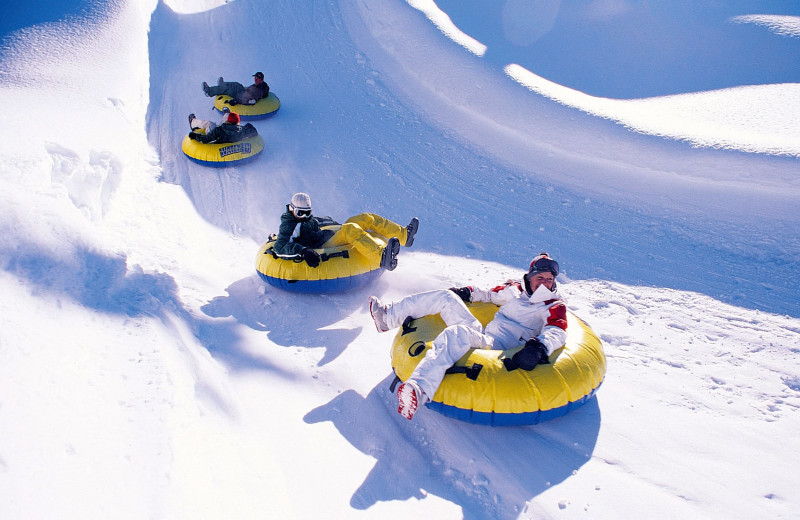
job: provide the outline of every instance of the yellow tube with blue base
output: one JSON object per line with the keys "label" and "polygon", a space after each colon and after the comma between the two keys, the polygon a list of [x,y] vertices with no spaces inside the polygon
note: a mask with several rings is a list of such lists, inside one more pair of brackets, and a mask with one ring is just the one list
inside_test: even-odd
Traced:
{"label": "yellow tube with blue base", "polygon": [[[271,286],[292,292],[317,293],[341,292],[358,288],[373,282],[383,274],[384,270],[380,267],[381,251],[377,250],[374,254],[368,255],[363,254],[352,244],[318,248],[314,250],[320,254],[321,260],[319,267],[313,268],[300,258],[290,259],[279,257],[274,251],[275,236],[271,236],[260,248],[256,257],[256,269],[260,277]],[[367,232],[385,247],[386,240],[375,233]],[[338,230],[342,225],[337,224],[320,227],[324,230]]]}
{"label": "yellow tube with blue base", "polygon": [[[234,143],[202,143],[192,139],[187,134],[182,141],[182,151],[192,161],[205,166],[222,167],[241,164],[253,159],[264,150],[264,142],[261,136],[257,135]],[[196,129],[195,132],[203,133],[202,129]]]}
{"label": "yellow tube with blue base", "polygon": [[[445,376],[435,395],[426,406],[446,416],[473,423],[495,426],[514,425],[531,425],[562,416],[579,407],[592,398],[604,379],[606,368],[606,358],[601,341],[588,325],[569,310],[567,316],[567,336],[565,344],[550,356],[550,364],[543,364],[530,371],[519,369],[509,371],[502,361],[521,349],[522,345],[505,351],[473,349],[467,352]],[[445,324],[439,315],[410,320],[400,329],[394,340],[391,353],[392,367],[399,380],[407,380],[432,344],[435,337],[444,330]],[[468,308],[484,326],[493,318],[499,307],[489,303],[469,303]]]}
{"label": "yellow tube with blue base", "polygon": [[244,104],[238,104],[231,106],[228,102],[233,99],[231,96],[223,95],[216,96],[214,102],[214,107],[218,112],[222,113],[225,108],[235,112],[239,115],[241,120],[247,121],[264,119],[274,116],[280,108],[281,104],[280,100],[274,93],[270,92],[267,97],[259,100],[254,105]]}

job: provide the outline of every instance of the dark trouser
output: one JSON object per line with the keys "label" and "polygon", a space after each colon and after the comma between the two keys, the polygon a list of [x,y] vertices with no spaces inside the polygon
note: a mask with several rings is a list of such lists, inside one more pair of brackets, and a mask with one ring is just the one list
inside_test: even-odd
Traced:
{"label": "dark trouser", "polygon": [[208,94],[211,96],[226,95],[236,98],[247,89],[240,83],[236,82],[223,82],[216,86],[209,86]]}

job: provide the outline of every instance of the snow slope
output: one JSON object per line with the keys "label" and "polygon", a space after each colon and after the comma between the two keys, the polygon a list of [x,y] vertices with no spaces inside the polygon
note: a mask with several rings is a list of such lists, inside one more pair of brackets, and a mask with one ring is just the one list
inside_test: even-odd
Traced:
{"label": "snow slope", "polygon": [[[412,518],[715,518],[796,517],[800,512],[797,493],[800,317],[800,237],[797,34],[800,10],[785,2],[680,2],[671,10],[654,1],[530,2],[387,0],[336,2],[182,1],[55,2],[4,22],[0,64],[0,101],[26,109],[3,112],[7,133],[0,148],[1,245],[0,298],[0,518]],[[565,417],[533,427],[487,428],[452,421],[424,409],[411,423],[395,414],[388,355],[392,335],[375,332],[364,303],[370,293],[389,300],[416,291],[470,283],[488,285],[516,276],[539,250],[549,250],[564,267],[559,280],[573,310],[591,324],[607,346],[608,375],[595,400]],[[368,209],[402,222],[416,215],[423,222],[414,248],[402,251],[398,269],[362,291],[320,296],[287,294],[264,285],[253,271],[254,256],[293,191],[310,191],[318,212],[341,218]],[[218,77],[244,81],[261,69],[283,105],[276,117],[256,124],[268,147],[258,160],[239,168],[208,169],[186,161],[180,151],[188,114],[213,115],[199,85]]]}

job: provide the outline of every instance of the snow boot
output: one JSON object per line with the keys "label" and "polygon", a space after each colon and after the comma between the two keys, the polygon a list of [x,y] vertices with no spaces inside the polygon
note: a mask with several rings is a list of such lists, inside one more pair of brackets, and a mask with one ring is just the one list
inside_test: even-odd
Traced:
{"label": "snow boot", "polygon": [[209,85],[205,82],[203,82],[202,85],[203,90],[205,94],[207,97],[211,97]]}
{"label": "snow boot", "polygon": [[398,412],[404,417],[411,420],[417,411],[419,406],[424,404],[427,400],[425,395],[413,379],[410,379],[400,385],[397,392],[398,404]]}
{"label": "snow boot", "polygon": [[221,86],[224,82],[224,80],[222,76],[221,75],[218,79],[218,86]]}
{"label": "snow boot", "polygon": [[418,229],[419,225],[419,221],[417,217],[413,217],[410,222],[406,227],[407,232],[407,236],[406,241],[404,245],[406,247],[411,247],[413,244],[415,235]]}
{"label": "snow boot", "polygon": [[192,124],[193,120],[196,118],[194,113],[190,113],[192,114],[189,114],[188,118],[191,130],[194,130],[194,128]]}
{"label": "snow boot", "polygon": [[369,302],[369,310],[378,332],[387,332],[389,328],[386,322],[387,307],[381,300],[374,296],[370,296],[368,300]]}
{"label": "snow boot", "polygon": [[386,247],[384,248],[382,253],[380,267],[391,271],[395,269],[397,265],[397,257],[400,247],[398,239],[393,237],[389,239]]}

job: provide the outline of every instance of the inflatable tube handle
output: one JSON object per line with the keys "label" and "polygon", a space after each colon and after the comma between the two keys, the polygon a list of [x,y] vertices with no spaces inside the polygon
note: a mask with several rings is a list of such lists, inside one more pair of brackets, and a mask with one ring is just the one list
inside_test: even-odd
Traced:
{"label": "inflatable tube handle", "polygon": [[417,327],[411,327],[411,323],[415,319],[411,316],[407,316],[403,322],[401,327],[402,331],[401,336],[417,331]]}
{"label": "inflatable tube handle", "polygon": [[[264,251],[264,254],[270,254],[275,259],[291,260],[296,263],[300,263],[304,261],[301,255],[279,255],[275,252],[274,248],[270,247]],[[333,253],[323,253],[320,257],[321,261],[327,261],[332,258],[339,257],[349,259],[349,251],[344,250]]]}
{"label": "inflatable tube handle", "polygon": [[483,364],[474,363],[471,367],[457,366],[453,366],[446,370],[445,374],[454,374],[463,373],[469,380],[476,381],[483,367]]}
{"label": "inflatable tube handle", "polygon": [[332,258],[339,257],[345,258],[349,258],[349,251],[345,250],[343,250],[338,252],[327,254],[329,253],[323,253],[321,256],[321,261],[326,261]]}
{"label": "inflatable tube handle", "polygon": [[304,260],[302,256],[297,254],[293,255],[279,255],[275,252],[274,248],[270,247],[270,248],[264,251],[264,254],[270,254],[274,259],[289,260],[295,263],[302,263]]}
{"label": "inflatable tube handle", "polygon": [[391,393],[395,394],[395,391],[397,384],[401,382],[401,379],[395,374],[395,376],[389,388],[390,388]]}

